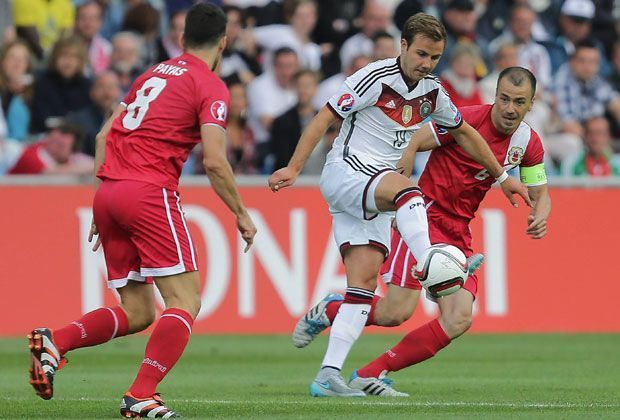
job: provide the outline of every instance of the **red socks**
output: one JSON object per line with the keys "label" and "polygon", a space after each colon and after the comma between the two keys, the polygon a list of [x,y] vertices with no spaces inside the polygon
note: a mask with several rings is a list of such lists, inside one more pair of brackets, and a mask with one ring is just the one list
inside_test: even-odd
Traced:
{"label": "red socks", "polygon": [[440,325],[438,319],[434,320],[407,334],[398,344],[358,371],[359,377],[378,377],[384,371],[397,371],[409,366],[419,363],[433,356],[440,350],[448,345],[451,341]]}
{"label": "red socks", "polygon": [[126,335],[128,330],[128,321],[127,316],[122,308],[118,306],[113,308],[100,308],[88,313],[64,327],[53,331],[53,339],[61,355],[63,355],[69,351],[74,349],[102,344],[114,338]]}
{"label": "red socks", "polygon": [[145,352],[145,356],[136,378],[129,391],[135,398],[144,398],[151,397],[155,392],[157,386],[178,360],[182,354],[189,340],[193,323],[193,319],[189,313],[177,308],[172,308],[164,311],[147,344]]}
{"label": "red socks", "polygon": [[[335,317],[338,312],[340,307],[344,301],[332,301],[327,304],[326,309],[326,315],[332,324]],[[372,325],[376,325],[374,315],[374,309],[377,303],[382,297],[375,295],[373,298],[370,311],[365,325],[368,326]]]}

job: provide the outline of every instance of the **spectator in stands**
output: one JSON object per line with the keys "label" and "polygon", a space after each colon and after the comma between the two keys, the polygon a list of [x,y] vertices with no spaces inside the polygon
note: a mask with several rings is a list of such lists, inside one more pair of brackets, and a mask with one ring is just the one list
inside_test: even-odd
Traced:
{"label": "spectator in stands", "polygon": [[439,75],[443,86],[452,101],[457,107],[481,104],[482,100],[476,77],[476,63],[480,58],[476,49],[470,43],[466,44],[456,44],[452,50],[449,59],[449,68],[445,70]]}
{"label": "spectator in stands", "polygon": [[[302,132],[315,115],[317,111],[313,106],[312,101],[317,89],[319,78],[317,73],[310,70],[302,70],[294,76],[296,90],[298,99],[297,104],[275,119],[271,128],[271,150],[275,158],[274,170],[286,167],[294,151]],[[317,150],[318,155],[312,154],[310,159],[313,163],[307,168],[303,168],[306,174],[309,170],[313,173],[320,173],[324,162],[324,155],[318,147]]]}
{"label": "spectator in stands", "polygon": [[180,9],[170,16],[168,32],[164,36],[159,38],[157,42],[157,55],[156,62],[166,61],[171,58],[175,58],[183,53],[183,47],[181,41],[185,26],[185,18],[187,14],[187,9]]}
{"label": "spectator in stands", "polygon": [[359,55],[354,57],[350,65],[341,72],[334,75],[322,81],[319,85],[313,100],[313,107],[318,110],[322,108],[327,102],[338,90],[347,77],[348,77],[366,65],[370,62],[370,57],[363,55]]}
{"label": "spectator in stands", "polygon": [[501,35],[493,40],[489,45],[489,53],[494,54],[500,44],[509,43],[514,43],[518,45],[519,51],[519,65],[528,69],[537,77],[537,89],[548,89],[551,79],[551,64],[549,55],[545,47],[533,40],[532,31],[533,24],[536,18],[536,14],[528,4],[517,4],[512,10],[510,15],[509,26]]}
{"label": "spectator in stands", "polygon": [[103,9],[97,1],[91,0],[83,3],[77,7],[75,27],[75,34],[81,38],[87,45],[89,61],[89,69],[92,74],[97,75],[106,70],[109,66],[112,47],[110,42],[104,38],[99,34],[103,21]]}
{"label": "spectator in stands", "polygon": [[372,36],[373,44],[373,60],[381,60],[398,56],[399,53],[397,49],[394,37],[386,31],[380,31]]}
{"label": "spectator in stands", "polygon": [[50,128],[41,141],[34,143],[27,147],[8,174],[59,174],[92,175],[94,170],[94,158],[79,152],[82,133],[78,127],[65,121],[57,121],[58,125]]}
{"label": "spectator in stands", "polygon": [[[476,29],[478,17],[473,0],[452,0],[446,4],[442,17],[448,36],[443,56],[450,57],[453,48],[458,44],[469,44],[473,48],[478,49],[475,67],[475,73],[477,78],[482,78],[488,73],[487,64],[487,59],[485,55],[487,50],[488,40],[477,34]],[[434,71],[435,74],[441,74],[449,65],[449,60],[441,59]]]}
{"label": "spectator in stands", "polygon": [[75,20],[75,8],[71,0],[13,0],[13,17],[17,32],[20,37],[25,40],[38,58],[42,58],[45,52],[49,49],[60,39],[70,33],[73,28]]}
{"label": "spectator in stands", "polygon": [[20,40],[14,40],[3,47],[0,53],[0,96],[3,112],[6,118],[8,130],[7,137],[14,140],[22,141],[27,138],[31,115],[29,108],[33,93],[32,56],[26,43]]}
{"label": "spectator in stands", "polygon": [[12,2],[11,0],[0,0],[0,39],[7,43],[12,41],[16,39],[17,34],[13,23]]}
{"label": "spectator in stands", "polygon": [[228,117],[226,134],[227,138],[227,148],[228,158],[233,170],[237,174],[253,174],[257,173],[256,162],[256,153],[254,136],[247,123],[247,96],[244,84],[238,79],[232,80],[227,83],[230,93],[230,107]]}
{"label": "spectator in stands", "polygon": [[160,14],[158,10],[150,4],[140,2],[126,11],[123,21],[122,30],[132,32],[138,35],[141,40],[141,61],[143,66],[147,67],[155,63],[158,57],[157,38],[159,34],[160,24]]}
{"label": "spectator in stands", "polygon": [[620,39],[613,43],[611,54],[611,58],[612,70],[611,74],[608,79],[614,90],[620,92]]}
{"label": "spectator in stands", "polygon": [[255,76],[259,75],[263,70],[257,60],[258,51],[254,37],[249,30],[245,30],[246,22],[246,17],[243,10],[234,6],[225,6],[224,10],[227,16],[227,25],[226,30],[227,44],[222,56],[220,64],[220,74],[222,78],[228,78],[234,76],[238,77],[242,82],[246,84],[252,81]]}
{"label": "spectator in stands", "polygon": [[294,105],[297,101],[293,78],[299,68],[297,54],[291,48],[282,48],[275,51],[273,57],[273,72],[266,72],[252,81],[248,87],[248,103],[249,125],[255,135],[257,152],[257,165],[261,172],[270,172],[273,162],[267,159],[270,153],[269,148],[269,134],[273,120]]}
{"label": "spectator in stands", "polygon": [[90,82],[84,75],[87,58],[86,50],[83,42],[77,36],[59,40],[54,46],[50,56],[47,70],[36,78],[32,106],[31,132],[40,133],[46,131],[46,119],[53,117],[61,117],[72,111],[82,108],[89,103]]}
{"label": "spectator in stands", "polygon": [[110,63],[110,69],[118,75],[120,81],[122,94],[126,94],[134,80],[142,73],[142,67],[140,55],[141,41],[138,36],[130,32],[118,32],[112,40],[112,51]]}
{"label": "spectator in stands", "polygon": [[604,117],[595,117],[588,120],[584,123],[585,133],[584,138],[585,150],[577,155],[567,159],[562,164],[562,174],[566,176],[586,176],[597,177],[620,176],[620,166],[616,160],[614,162],[611,144],[611,137],[609,123]]}
{"label": "spectator in stands", "polygon": [[[321,69],[321,60],[322,54],[320,46],[312,42],[311,35],[317,20],[317,6],[314,0],[299,0],[295,2],[290,14],[287,18],[288,24],[275,24],[262,26],[254,28],[253,33],[257,44],[265,50],[265,54],[264,63],[271,63],[270,55],[279,48],[286,47],[290,48],[296,52],[299,62],[300,67],[307,68],[317,71]],[[267,64],[265,70],[270,71]]]}
{"label": "spectator in stands", "polygon": [[84,134],[84,139],[81,151],[89,155],[94,157],[95,153],[95,138],[104,122],[111,114],[114,107],[118,104],[121,99],[120,83],[117,75],[114,72],[108,71],[99,75],[95,80],[90,91],[90,96],[91,102],[85,107],[67,114],[67,119],[79,126]]}
{"label": "spectator in stands", "polygon": [[588,39],[578,42],[575,46],[575,50],[568,63],[561,67],[554,80],[554,91],[557,101],[557,110],[562,123],[562,132],[571,133],[583,137],[583,123],[591,118],[602,116],[608,111],[618,123],[620,119],[620,96],[618,92],[614,91],[610,84],[599,75],[600,61],[600,53],[593,41]]}
{"label": "spectator in stands", "polygon": [[389,10],[378,0],[366,0],[361,17],[361,31],[346,40],[343,44],[340,50],[340,59],[342,68],[346,68],[350,66],[354,57],[361,55],[372,56],[374,47],[372,37],[376,33],[380,31],[386,31],[390,29],[391,18]]}
{"label": "spectator in stands", "polygon": [[493,57],[493,71],[480,81],[479,84],[480,92],[482,97],[483,103],[494,103],[495,98],[497,83],[501,71],[509,67],[518,66],[518,48],[516,44],[508,42],[498,46]]}
{"label": "spectator in stands", "polygon": [[566,0],[562,5],[559,20],[559,35],[555,40],[553,45],[548,47],[552,61],[553,72],[557,71],[561,65],[568,61],[569,57],[573,54],[576,43],[588,38],[594,40],[600,53],[601,67],[601,74],[608,75],[611,70],[610,65],[605,56],[605,50],[601,42],[591,37],[592,29],[592,22],[595,15],[595,4],[590,0]]}

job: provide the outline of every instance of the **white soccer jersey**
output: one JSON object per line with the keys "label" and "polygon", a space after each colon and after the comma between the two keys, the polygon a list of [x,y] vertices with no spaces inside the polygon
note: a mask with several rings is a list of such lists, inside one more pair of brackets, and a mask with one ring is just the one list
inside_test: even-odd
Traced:
{"label": "white soccer jersey", "polygon": [[327,105],[340,117],[344,119],[341,129],[327,157],[327,163],[345,160],[348,164],[365,173],[372,175],[381,168],[394,168],[408,144],[412,135],[429,116],[439,125],[446,128],[458,128],[462,122],[461,114],[454,105],[436,77],[432,76],[423,77],[413,88],[408,87],[404,80],[399,58],[390,58],[371,63],[347,78],[338,91],[329,101]]}

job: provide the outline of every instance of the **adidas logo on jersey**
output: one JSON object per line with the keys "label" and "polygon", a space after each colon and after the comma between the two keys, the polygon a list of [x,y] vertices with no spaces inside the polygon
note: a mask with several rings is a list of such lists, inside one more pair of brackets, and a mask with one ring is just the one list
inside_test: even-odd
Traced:
{"label": "adidas logo on jersey", "polygon": [[391,100],[385,104],[386,109],[387,108],[394,109],[396,108],[396,104],[395,104],[394,100]]}

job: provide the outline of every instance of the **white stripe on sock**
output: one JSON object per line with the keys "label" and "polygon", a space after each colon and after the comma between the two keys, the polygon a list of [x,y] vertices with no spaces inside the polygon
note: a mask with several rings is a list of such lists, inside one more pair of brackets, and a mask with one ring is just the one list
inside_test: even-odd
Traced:
{"label": "white stripe on sock", "polygon": [[171,317],[179,319],[187,328],[190,334],[191,334],[192,330],[191,327],[187,321],[182,317],[176,314],[165,314],[161,315],[161,318],[166,317]]}

